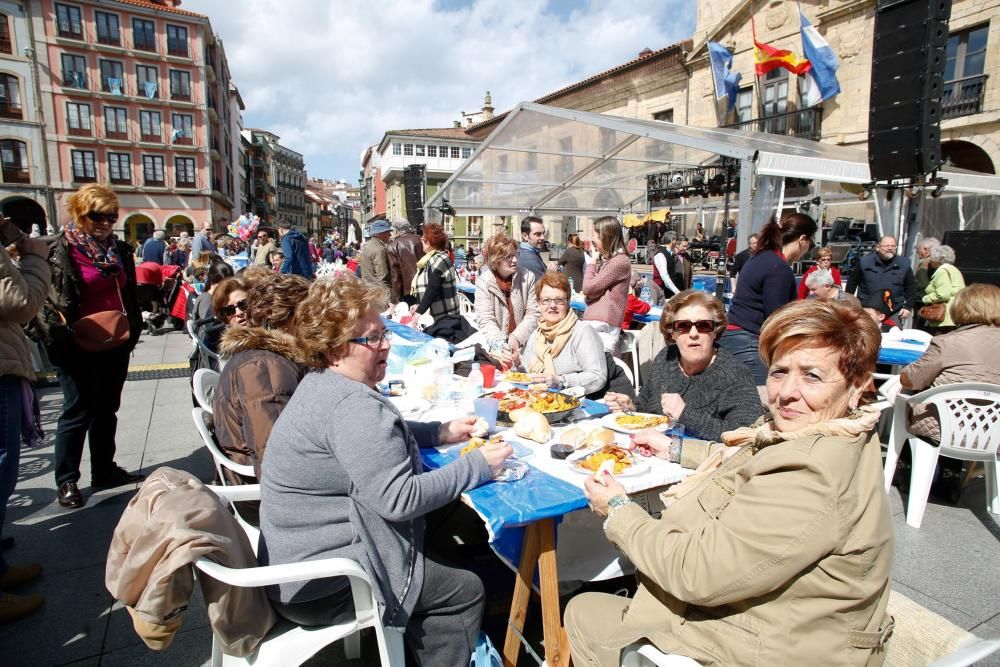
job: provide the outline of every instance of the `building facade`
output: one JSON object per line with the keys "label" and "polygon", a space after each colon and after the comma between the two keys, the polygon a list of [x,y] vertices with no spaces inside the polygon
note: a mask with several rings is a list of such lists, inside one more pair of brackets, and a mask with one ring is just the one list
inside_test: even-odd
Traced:
{"label": "building facade", "polygon": [[360,203],[360,222],[366,222],[377,217],[384,217],[386,213],[386,201],[385,184],[382,178],[379,148],[378,144],[367,147],[362,156],[359,193]]}
{"label": "building facade", "polygon": [[285,219],[294,226],[304,230],[306,226],[305,183],[306,177],[303,155],[279,144],[280,137],[271,132],[260,129],[247,129],[242,135],[249,138],[250,146],[249,156],[250,174],[249,178],[251,210],[266,223],[272,226]]}

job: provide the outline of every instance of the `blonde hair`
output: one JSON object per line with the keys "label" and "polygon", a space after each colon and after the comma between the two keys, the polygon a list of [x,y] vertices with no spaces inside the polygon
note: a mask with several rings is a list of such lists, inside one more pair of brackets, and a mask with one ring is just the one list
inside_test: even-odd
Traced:
{"label": "blonde hair", "polygon": [[818,248],[815,252],[815,256],[817,261],[823,258],[830,258],[832,261],[833,252],[831,247],[825,246]]}
{"label": "blonde hair", "polygon": [[972,283],[959,291],[951,305],[949,310],[955,325],[960,326],[977,324],[1000,327],[1000,287],[989,284]]}
{"label": "blonde hair", "polygon": [[881,342],[881,336],[878,327],[865,311],[841,301],[798,300],[785,305],[776,311],[765,321],[760,333],[759,344],[759,354],[765,365],[769,366],[774,359],[792,350],[805,347],[828,348],[839,354],[838,368],[851,387],[866,385],[874,371]]}
{"label": "blonde hair", "polygon": [[332,360],[342,358],[359,320],[371,307],[382,310],[389,301],[389,294],[384,285],[368,283],[350,276],[340,276],[335,278],[321,279],[311,284],[307,294],[298,306],[291,327],[291,333],[298,339],[306,364],[314,368],[326,368]]}
{"label": "blonde hair", "polygon": [[119,201],[114,191],[107,185],[96,183],[89,183],[80,187],[67,201],[69,214],[75,224],[88,234],[93,232],[93,223],[86,217],[89,212],[117,213],[119,206]]}
{"label": "blonde hair", "polygon": [[286,330],[293,320],[297,307],[307,296],[310,285],[309,281],[303,277],[292,274],[277,274],[262,266],[268,273],[255,278],[248,291],[247,321],[250,326],[254,326]]}
{"label": "blonde hair", "polygon": [[668,300],[664,305],[659,324],[660,330],[665,341],[669,343],[674,339],[671,327],[677,313],[682,309],[689,306],[701,306],[712,312],[712,318],[717,324],[714,333],[717,342],[727,328],[727,319],[723,305],[713,296],[700,290],[689,289],[680,292]]}
{"label": "blonde hair", "polygon": [[505,260],[507,256],[518,249],[518,243],[501,232],[489,238],[486,242],[483,249],[483,254],[487,257],[488,265],[491,271],[495,273],[497,269]]}

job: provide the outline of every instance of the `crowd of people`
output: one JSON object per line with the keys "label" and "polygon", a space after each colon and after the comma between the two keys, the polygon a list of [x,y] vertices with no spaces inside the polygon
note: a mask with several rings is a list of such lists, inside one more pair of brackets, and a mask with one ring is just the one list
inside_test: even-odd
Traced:
{"label": "crowd of people", "polygon": [[[472,416],[441,422],[409,422],[377,388],[387,372],[391,341],[384,317],[399,304],[431,334],[461,329],[456,258],[476,284],[472,324],[480,335],[479,359],[522,371],[551,388],[576,388],[616,410],[668,415],[698,437],[723,443],[685,481],[667,489],[660,519],[633,501],[613,476],[587,478],[584,489],[592,510],[605,517],[604,534],[639,570],[639,586],[632,598],[585,592],[571,599],[564,616],[576,665],[619,665],[622,647],[640,638],[700,662],[745,663],[750,649],[757,662],[879,662],[892,624],[886,613],[893,553],[892,529],[875,426],[879,413],[868,406],[883,329],[912,320],[936,333],[925,356],[902,371],[901,384],[913,390],[958,381],[1000,382],[989,341],[1000,343],[1000,287],[965,284],[951,248],[927,238],[919,246],[916,276],[889,236],[842,281],[825,249],[800,285],[790,266],[813,249],[818,224],[800,212],[764,225],[743,261],[730,309],[710,294],[691,289],[683,239],[667,233],[653,260],[653,278],[667,297],[658,324],[664,348],[653,359],[638,393],[615,362],[620,333],[647,302],[637,298],[645,281],[633,271],[620,222],[612,216],[595,220],[589,244],[576,237],[556,263],[544,257],[546,228],[539,217],[522,220],[520,241],[502,233],[487,239],[481,252],[451,247],[443,225],[375,220],[358,250],[334,240],[310,240],[285,224],[256,231],[245,268],[235,271],[206,225],[196,235],[169,241],[157,232],[137,251],[111,234],[119,206],[112,189],[89,183],[71,197],[65,229],[49,239],[11,238],[17,261],[0,252],[1,407],[8,417],[0,458],[0,523],[16,477],[20,444],[33,430],[32,364],[22,324],[35,320],[37,339],[56,366],[63,399],[55,441],[57,499],[67,509],[86,504],[78,484],[85,441],[89,443],[93,487],[118,486],[143,480],[115,463],[117,413],[132,351],[143,329],[135,259],[176,267],[192,291],[186,320],[200,344],[191,365],[220,371],[209,427],[225,455],[255,471],[253,477],[226,472],[227,484],[261,483],[261,501],[238,506],[241,517],[260,527],[258,560],[267,565],[343,556],[361,563],[373,580],[384,624],[401,629],[419,664],[466,665],[478,639],[487,590],[475,574],[440,555],[432,518],[468,490],[492,481],[513,451],[508,443],[490,443],[433,472],[421,468],[419,448],[467,441],[477,424]],[[270,586],[267,593],[279,615],[306,626],[326,625],[355,604],[344,577]],[[1,623],[37,610],[41,599],[8,593],[39,575],[38,564],[9,565],[0,557]],[[634,443],[659,457],[669,456],[670,437],[649,429],[635,434]],[[915,431],[939,438],[934,411],[916,406],[910,416]],[[344,271],[315,279],[316,266],[343,263]],[[585,303],[579,316],[571,301],[579,293]]]}

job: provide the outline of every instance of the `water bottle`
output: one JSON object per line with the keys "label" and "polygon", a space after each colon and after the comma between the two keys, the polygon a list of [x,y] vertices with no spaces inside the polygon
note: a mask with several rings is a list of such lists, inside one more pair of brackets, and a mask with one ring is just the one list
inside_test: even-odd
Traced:
{"label": "water bottle", "polygon": [[574,284],[572,277],[568,277],[569,284],[570,288],[570,293],[571,295],[575,293]]}
{"label": "water bottle", "polygon": [[647,303],[651,303],[652,296],[651,291],[648,285],[648,277],[643,275],[642,285],[640,291],[640,299]]}
{"label": "water bottle", "polygon": [[480,369],[480,363],[473,363],[467,381],[467,393],[472,398],[477,398],[484,392],[484,379]]}

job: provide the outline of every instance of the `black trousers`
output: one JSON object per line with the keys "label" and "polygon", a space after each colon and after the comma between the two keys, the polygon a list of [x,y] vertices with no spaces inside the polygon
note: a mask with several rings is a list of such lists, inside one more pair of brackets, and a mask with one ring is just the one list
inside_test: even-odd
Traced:
{"label": "black trousers", "polygon": [[92,477],[98,477],[110,473],[115,467],[117,415],[128,370],[130,351],[127,344],[102,352],[86,352],[76,349],[63,366],[57,368],[58,378],[63,394],[63,409],[58,422],[55,444],[55,475],[57,487],[67,482],[78,482],[80,478],[80,466],[85,440],[89,437]]}

